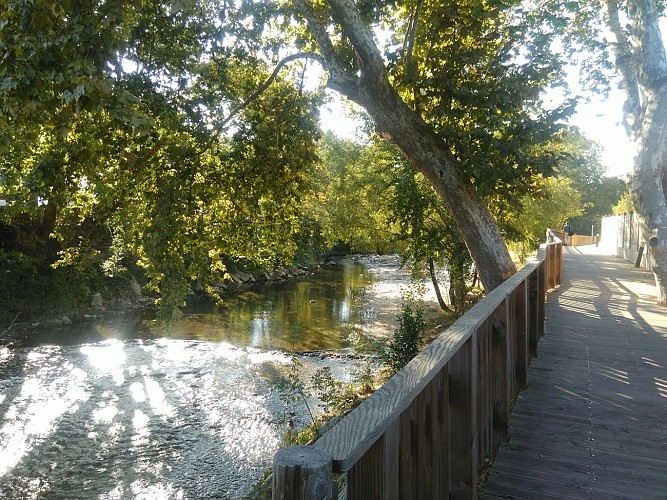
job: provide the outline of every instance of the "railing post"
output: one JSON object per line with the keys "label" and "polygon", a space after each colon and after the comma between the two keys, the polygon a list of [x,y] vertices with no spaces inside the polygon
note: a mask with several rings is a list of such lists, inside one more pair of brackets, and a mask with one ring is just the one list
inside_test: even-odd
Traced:
{"label": "railing post", "polygon": [[555,285],[562,285],[562,264],[563,248],[562,244],[556,244],[556,251],[557,257],[555,260],[555,280],[554,278]]}
{"label": "railing post", "polygon": [[337,496],[333,486],[332,458],[328,453],[321,449],[311,446],[295,446],[279,450],[274,456],[273,473],[273,500],[335,500]]}
{"label": "railing post", "polygon": [[449,363],[450,371],[449,388],[451,424],[450,449],[451,466],[450,471],[450,499],[474,499],[477,495],[478,464],[479,460],[476,423],[477,410],[476,405],[477,365],[477,342],[476,335],[472,335],[464,345],[458,350]]}
{"label": "railing post", "polygon": [[537,350],[540,333],[539,332],[538,316],[539,312],[538,300],[539,300],[538,270],[537,268],[527,277],[528,295],[528,307],[527,311],[528,331],[529,353],[531,357],[537,357]]}
{"label": "railing post", "polygon": [[541,262],[537,267],[538,277],[538,299],[537,303],[538,307],[537,315],[538,321],[538,331],[539,337],[544,336],[545,314],[546,281],[545,276],[546,265],[545,262]]}
{"label": "railing post", "polygon": [[552,243],[547,245],[546,258],[547,285],[547,289],[554,288],[555,284],[555,274],[556,248],[556,244]]}

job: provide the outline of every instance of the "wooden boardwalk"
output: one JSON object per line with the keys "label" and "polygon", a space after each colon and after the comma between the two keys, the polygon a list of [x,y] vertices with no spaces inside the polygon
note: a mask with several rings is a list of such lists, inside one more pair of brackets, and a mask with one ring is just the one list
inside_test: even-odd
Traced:
{"label": "wooden boardwalk", "polygon": [[667,310],[655,305],[653,276],[618,258],[608,256],[594,247],[564,247],[563,286],[549,294],[546,309],[546,334],[539,343],[538,357],[532,361],[528,374],[528,388],[519,396],[511,418],[511,438],[501,448],[481,497],[489,499],[503,498],[544,499],[667,499]]}

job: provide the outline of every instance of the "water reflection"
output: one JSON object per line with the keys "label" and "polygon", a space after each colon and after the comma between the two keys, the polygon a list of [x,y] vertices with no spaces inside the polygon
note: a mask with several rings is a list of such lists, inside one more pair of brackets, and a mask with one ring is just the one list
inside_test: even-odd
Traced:
{"label": "water reflection", "polygon": [[356,293],[372,283],[372,278],[363,265],[347,258],[334,265],[325,266],[312,276],[259,286],[225,299],[221,307],[209,302],[192,304],[184,310],[184,316],[166,331],[155,330],[153,313],[136,313],[110,318],[91,324],[84,324],[39,334],[32,338],[33,345],[54,344],[69,345],[109,340],[170,338],[230,343],[237,346],[256,347],[269,350],[273,349],[302,351],[319,350],[339,350],[349,347],[347,340],[350,324],[361,322],[360,313],[353,306]]}
{"label": "water reflection", "polygon": [[[332,350],[346,348],[347,323],[359,321],[353,306],[354,293],[371,282],[363,266],[350,261],[328,267],[310,278],[249,290],[221,306],[201,305],[186,312],[186,316],[168,331],[151,329],[151,317],[128,315],[84,327],[45,333],[32,347],[17,349],[0,348],[0,498],[162,499],[241,498],[269,464],[284,431],[288,411],[275,389],[274,378],[288,373],[292,357],[280,350]],[[353,370],[355,361],[321,359],[307,356],[302,359],[304,371],[312,374],[318,367],[329,366],[338,380],[345,380]]]}

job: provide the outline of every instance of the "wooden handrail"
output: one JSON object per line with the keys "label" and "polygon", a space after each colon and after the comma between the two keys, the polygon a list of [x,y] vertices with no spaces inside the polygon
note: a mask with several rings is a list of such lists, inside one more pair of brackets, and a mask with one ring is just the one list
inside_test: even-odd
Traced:
{"label": "wooden handrail", "polygon": [[[509,414],[511,403],[527,382],[527,371],[530,360],[537,352],[537,341],[544,333],[544,299],[546,290],[560,284],[561,272],[562,240],[548,230],[547,240],[534,259],[480,301],[370,397],[310,446],[320,454],[331,458],[331,473],[347,473],[347,499],[383,498],[442,498],[448,496],[472,498],[476,495],[477,478],[484,458],[493,459],[501,442],[509,439]],[[325,485],[318,479],[317,492],[298,478],[311,477],[303,448],[296,454],[289,449],[278,451],[274,459],[273,499],[294,499],[337,498],[333,484]],[[318,460],[317,477],[321,479],[321,464]],[[299,463],[286,463],[300,456]]]}

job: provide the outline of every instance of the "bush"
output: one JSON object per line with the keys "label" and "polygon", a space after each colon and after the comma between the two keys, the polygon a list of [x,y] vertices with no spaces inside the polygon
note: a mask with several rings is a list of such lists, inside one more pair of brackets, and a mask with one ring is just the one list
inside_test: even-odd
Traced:
{"label": "bush", "polygon": [[426,326],[423,316],[423,310],[419,307],[413,307],[410,302],[406,302],[403,306],[401,314],[399,316],[399,328],[396,330],[383,355],[383,361],[389,370],[391,375],[395,374],[419,353]]}

